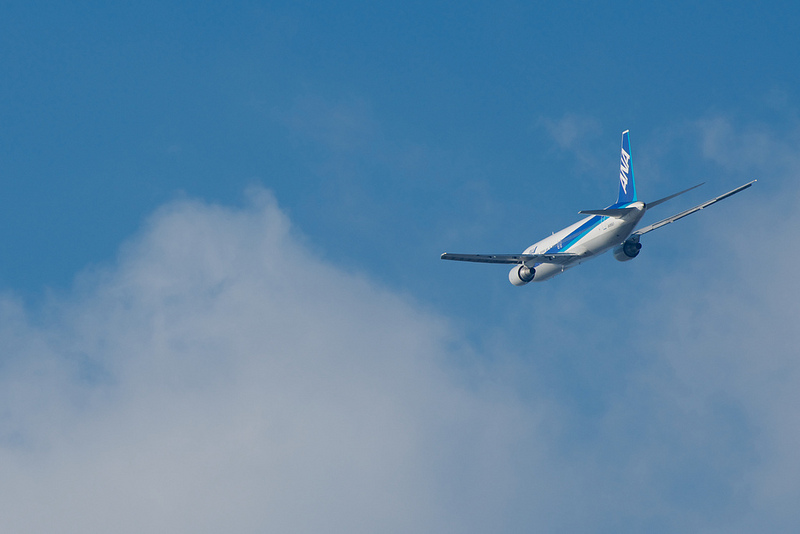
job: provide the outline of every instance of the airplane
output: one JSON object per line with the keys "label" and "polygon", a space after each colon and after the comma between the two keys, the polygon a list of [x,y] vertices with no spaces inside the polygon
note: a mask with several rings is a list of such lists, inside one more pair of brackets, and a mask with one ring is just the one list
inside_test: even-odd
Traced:
{"label": "airplane", "polygon": [[630,146],[629,130],[622,132],[622,140],[618,197],[616,203],[599,210],[585,210],[578,212],[589,216],[530,246],[522,254],[465,254],[443,253],[440,259],[483,263],[514,264],[509,274],[509,281],[516,286],[523,286],[533,281],[537,282],[546,281],[567,270],[612,249],[615,259],[622,262],[631,260],[638,255],[642,247],[640,240],[642,235],[676,221],[751,187],[757,180],[752,181],[724,194],[689,209],[640,229],[635,229],[647,210],[703,185],[702,183],[661,199],[647,203],[637,200]]}

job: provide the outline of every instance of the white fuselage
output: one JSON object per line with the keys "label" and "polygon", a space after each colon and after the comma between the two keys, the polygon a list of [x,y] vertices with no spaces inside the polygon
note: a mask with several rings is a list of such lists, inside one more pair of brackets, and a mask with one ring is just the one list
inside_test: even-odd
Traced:
{"label": "white fuselage", "polygon": [[646,205],[642,202],[633,202],[623,205],[613,207],[620,208],[636,208],[622,217],[611,217],[592,215],[532,245],[525,250],[524,254],[545,253],[570,253],[577,254],[576,258],[564,264],[543,263],[527,265],[535,268],[536,273],[533,281],[545,281],[562,272],[621,244],[629,237],[644,214]]}

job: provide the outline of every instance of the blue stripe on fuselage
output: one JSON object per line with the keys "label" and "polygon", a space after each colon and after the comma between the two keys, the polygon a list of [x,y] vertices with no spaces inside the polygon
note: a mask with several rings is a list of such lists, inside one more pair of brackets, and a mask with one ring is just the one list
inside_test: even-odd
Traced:
{"label": "blue stripe on fuselage", "polygon": [[[601,216],[593,216],[585,223],[561,240],[554,246],[547,250],[547,253],[565,252],[579,240],[600,224],[605,217]],[[627,203],[615,203],[605,209],[615,209],[629,207],[632,203],[625,202]]]}
{"label": "blue stripe on fuselage", "polygon": [[547,252],[565,252],[580,239],[593,229],[599,225],[603,218],[600,216],[594,216],[563,239]]}

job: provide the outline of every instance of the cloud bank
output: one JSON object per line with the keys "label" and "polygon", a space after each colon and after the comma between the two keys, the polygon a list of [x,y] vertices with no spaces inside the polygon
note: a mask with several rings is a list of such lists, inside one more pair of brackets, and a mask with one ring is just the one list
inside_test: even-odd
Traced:
{"label": "cloud bank", "polygon": [[[800,521],[795,504],[800,497],[798,390],[800,380],[796,251],[764,256],[755,252],[782,250],[800,224],[800,194],[788,177],[795,170],[789,146],[779,146],[778,161],[789,162],[780,182],[781,224],[771,226],[771,208],[753,187],[748,210],[718,210],[684,247],[685,261],[657,267],[645,257],[629,269],[630,293],[573,282],[531,289],[531,310],[508,310],[529,337],[521,344],[500,332],[481,348],[464,342],[459,326],[423,305],[331,263],[294,229],[269,192],[256,188],[243,209],[187,200],[170,203],[152,216],[139,234],[123,246],[115,264],[81,273],[74,290],[33,311],[8,294],[0,298],[0,517],[9,532],[483,532],[556,531],[747,532],[757,528],[790,532]],[[724,150],[738,151],[743,136],[722,119],[701,123],[709,158],[727,159]],[[560,292],[552,307],[540,303]]]}
{"label": "cloud bank", "polygon": [[395,532],[487,529],[500,517],[514,487],[511,450],[525,442],[537,418],[498,388],[466,380],[462,370],[474,356],[460,344],[445,321],[359,277],[343,273],[301,241],[268,192],[258,190],[245,210],[188,201],[176,202],[156,212],[141,235],[123,248],[116,266],[83,274],[74,295],[58,298],[33,319],[10,297],[3,298],[1,339],[5,352],[2,373],[2,514],[5,528],[14,532],[221,532]]}

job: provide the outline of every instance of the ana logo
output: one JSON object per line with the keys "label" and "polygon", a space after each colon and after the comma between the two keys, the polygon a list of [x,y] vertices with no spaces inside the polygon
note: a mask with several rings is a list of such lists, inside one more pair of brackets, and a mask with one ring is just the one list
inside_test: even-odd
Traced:
{"label": "ana logo", "polygon": [[623,148],[621,152],[620,177],[620,182],[624,192],[627,193],[628,176],[630,169],[629,160],[630,162],[630,156]]}

